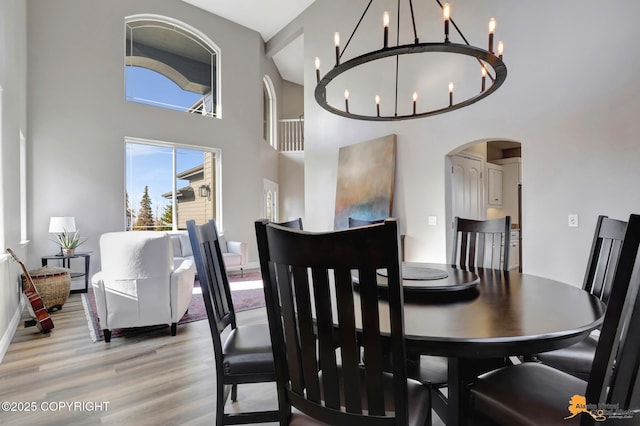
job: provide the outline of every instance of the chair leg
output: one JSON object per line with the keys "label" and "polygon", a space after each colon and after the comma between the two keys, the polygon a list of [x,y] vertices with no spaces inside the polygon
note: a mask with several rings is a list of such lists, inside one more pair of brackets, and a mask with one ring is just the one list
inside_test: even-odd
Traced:
{"label": "chair leg", "polygon": [[107,329],[103,329],[103,333],[105,341],[105,343],[109,343],[111,340],[111,330]]}
{"label": "chair leg", "polygon": [[231,388],[231,400],[234,402],[238,401],[237,400],[237,384],[233,384]]}
{"label": "chair leg", "polygon": [[432,414],[433,412],[433,407],[431,406],[431,402],[433,399],[432,395],[434,391],[432,386],[428,386],[430,405],[430,406],[427,418],[425,420],[425,426],[432,426],[433,422]]}
{"label": "chair leg", "polygon": [[171,334],[172,336],[176,336],[177,332],[177,323],[172,323],[171,326]]}
{"label": "chair leg", "polygon": [[225,414],[224,409],[226,398],[225,385],[223,384],[221,379],[217,378],[216,379],[218,383],[217,385],[216,400],[216,426],[224,426],[224,420]]}

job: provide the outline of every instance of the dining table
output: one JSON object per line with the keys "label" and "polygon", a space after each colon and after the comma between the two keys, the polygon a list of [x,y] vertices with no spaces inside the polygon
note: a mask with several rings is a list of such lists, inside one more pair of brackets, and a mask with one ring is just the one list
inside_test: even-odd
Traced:
{"label": "dining table", "polygon": [[[468,423],[469,406],[469,386],[478,375],[512,356],[525,356],[566,347],[581,341],[602,324],[606,306],[596,297],[578,287],[547,278],[513,271],[479,268],[468,270],[445,264],[419,263],[403,263],[402,269],[403,281],[405,338],[407,353],[414,356],[429,355],[446,357],[448,365],[446,394],[440,389],[434,391],[433,408],[446,425],[463,425]],[[379,270],[377,280],[381,295],[379,304],[382,319],[388,309],[384,296],[386,284],[386,270]],[[358,276],[354,274],[354,288],[357,296]],[[388,324],[381,323],[382,332],[388,331]]]}

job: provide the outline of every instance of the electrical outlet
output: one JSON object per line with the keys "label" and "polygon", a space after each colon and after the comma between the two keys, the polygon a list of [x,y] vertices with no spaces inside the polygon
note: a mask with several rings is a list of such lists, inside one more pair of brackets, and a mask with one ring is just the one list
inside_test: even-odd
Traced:
{"label": "electrical outlet", "polygon": [[568,217],[568,226],[571,227],[578,227],[578,215],[576,214],[569,214]]}
{"label": "electrical outlet", "polygon": [[437,216],[431,215],[429,216],[428,217],[428,225],[434,226],[437,225]]}

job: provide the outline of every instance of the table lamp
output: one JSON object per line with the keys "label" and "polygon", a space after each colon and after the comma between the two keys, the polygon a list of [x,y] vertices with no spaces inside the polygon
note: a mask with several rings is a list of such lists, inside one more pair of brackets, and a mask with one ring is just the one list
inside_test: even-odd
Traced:
{"label": "table lamp", "polygon": [[72,232],[76,232],[75,217],[51,217],[49,227],[49,233],[55,233]]}
{"label": "table lamp", "polygon": [[[61,234],[66,232],[70,233],[76,232],[75,217],[51,217],[49,227],[49,233],[57,234]],[[62,246],[61,248],[61,255],[62,253]]]}

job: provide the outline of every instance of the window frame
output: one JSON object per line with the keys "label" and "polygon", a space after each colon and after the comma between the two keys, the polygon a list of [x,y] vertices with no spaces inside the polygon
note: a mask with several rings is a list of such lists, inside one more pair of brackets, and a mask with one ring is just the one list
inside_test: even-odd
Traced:
{"label": "window frame", "polygon": [[127,185],[126,174],[127,152],[126,148],[128,143],[166,148],[171,148],[173,152],[172,169],[173,167],[172,190],[172,206],[173,210],[172,215],[172,231],[178,231],[177,199],[176,195],[177,191],[176,184],[176,158],[175,154],[177,149],[183,149],[194,150],[213,153],[215,162],[215,183],[214,187],[215,205],[215,218],[216,224],[220,232],[223,233],[222,182],[222,150],[218,148],[198,146],[172,142],[147,139],[128,136],[124,138],[123,150],[124,158],[124,186],[123,203],[125,201],[123,230],[127,230],[126,204]]}
{"label": "window frame", "polygon": [[[212,118],[222,118],[222,99],[221,90],[222,86],[221,81],[221,50],[217,44],[201,31],[192,26],[174,18],[162,15],[154,14],[136,14],[127,16],[124,19],[123,34],[125,42],[122,44],[124,49],[123,54],[124,65],[123,71],[126,75],[127,59],[126,50],[127,26],[132,23],[139,21],[155,21],[162,24],[174,26],[181,31],[189,34],[195,39],[194,42],[199,42],[205,45],[215,53],[215,73],[213,73],[215,78],[215,89],[216,95],[215,99],[216,109],[216,113],[211,115]],[[127,101],[126,84],[126,76],[125,74],[124,91],[124,96]]]}
{"label": "window frame", "polygon": [[[263,93],[266,93],[268,102],[268,110],[263,112],[263,119],[267,121],[268,129],[268,134],[265,140],[269,145],[278,151],[278,132],[277,109],[277,102],[276,91],[270,76],[266,75],[263,78]],[[265,103],[263,100],[263,106]]]}

